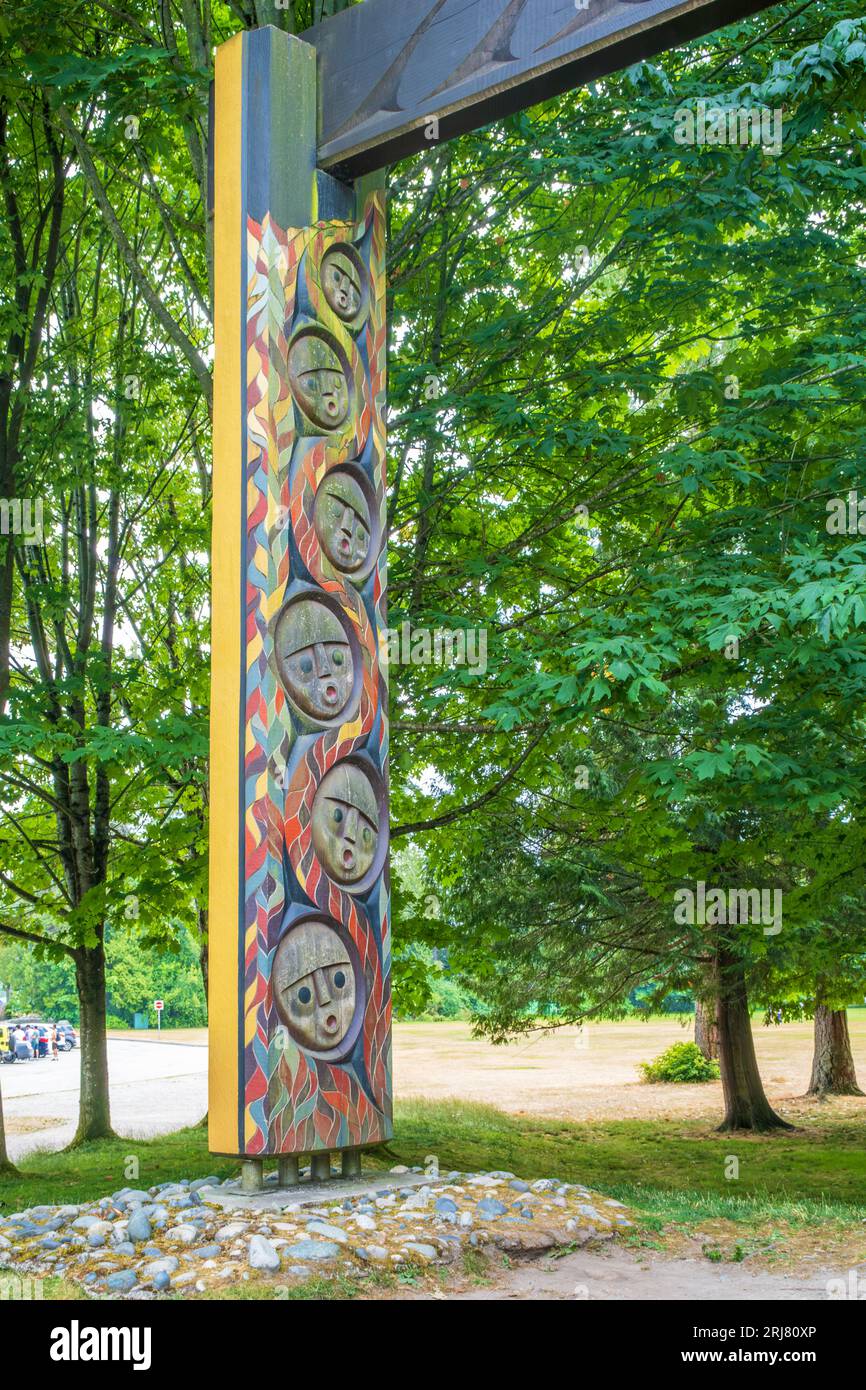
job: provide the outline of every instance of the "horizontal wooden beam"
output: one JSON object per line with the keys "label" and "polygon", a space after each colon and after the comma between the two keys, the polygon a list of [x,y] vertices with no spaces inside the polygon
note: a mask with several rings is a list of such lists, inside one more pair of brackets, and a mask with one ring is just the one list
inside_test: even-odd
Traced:
{"label": "horizontal wooden beam", "polygon": [[428,147],[432,139],[449,139],[766,8],[773,0],[367,0],[309,29],[301,37],[317,49],[319,73],[319,165],[344,177],[356,177]]}

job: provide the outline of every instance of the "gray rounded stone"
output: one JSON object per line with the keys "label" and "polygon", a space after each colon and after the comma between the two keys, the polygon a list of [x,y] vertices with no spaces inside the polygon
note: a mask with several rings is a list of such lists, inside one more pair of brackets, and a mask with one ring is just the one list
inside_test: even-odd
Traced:
{"label": "gray rounded stone", "polygon": [[190,1183],[189,1191],[193,1193],[197,1192],[202,1188],[206,1186],[218,1186],[220,1182],[219,1178],[212,1175],[205,1178],[198,1179]]}
{"label": "gray rounded stone", "polygon": [[506,1205],[497,1199],[491,1198],[484,1198],[477,1203],[476,1210],[476,1214],[483,1219],[494,1219],[505,1214],[508,1211]]}
{"label": "gray rounded stone", "polygon": [[93,1214],[86,1214],[77,1218],[71,1223],[73,1228],[82,1231],[87,1231],[93,1226],[100,1224],[101,1218]]}
{"label": "gray rounded stone", "polygon": [[167,1238],[185,1244],[192,1244],[199,1233],[196,1227],[191,1224],[181,1224],[171,1228],[166,1233]]}
{"label": "gray rounded stone", "polygon": [[284,1248],[287,1257],[293,1260],[331,1260],[337,1258],[340,1253],[340,1245],[335,1242],[308,1239],[299,1241]]}
{"label": "gray rounded stone", "polygon": [[174,1255],[169,1255],[156,1260],[151,1261],[144,1266],[141,1272],[143,1277],[154,1279],[159,1274],[164,1272],[170,1274],[174,1273],[179,1267],[179,1260]]}
{"label": "gray rounded stone", "polygon": [[348,1241],[348,1236],[342,1228],[331,1225],[321,1221],[313,1221],[308,1223],[307,1228],[308,1234],[319,1236],[328,1241],[344,1244]]}
{"label": "gray rounded stone", "polygon": [[280,1268],[280,1257],[274,1246],[266,1237],[259,1235],[253,1235],[250,1240],[248,1250],[248,1260],[251,1267],[268,1271],[274,1271]]}
{"label": "gray rounded stone", "polygon": [[133,1211],[129,1218],[127,1226],[127,1233],[129,1240],[135,1243],[145,1242],[151,1239],[152,1231],[151,1223],[142,1210],[138,1209]]}

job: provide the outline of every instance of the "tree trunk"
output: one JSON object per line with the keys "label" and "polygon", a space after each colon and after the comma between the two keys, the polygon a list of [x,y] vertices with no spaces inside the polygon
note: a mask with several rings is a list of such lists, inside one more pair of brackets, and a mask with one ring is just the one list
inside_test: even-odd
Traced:
{"label": "tree trunk", "polygon": [[696,997],[695,1004],[695,1042],[703,1055],[708,1060],[719,1060],[719,1043],[715,1001],[709,1002]]}
{"label": "tree trunk", "polygon": [[726,1113],[720,1131],[746,1130],[765,1132],[777,1129],[794,1129],[771,1108],[764,1091],[756,1060],[743,966],[741,961],[722,949],[719,954],[719,987],[718,1010],[719,1058]]}
{"label": "tree trunk", "polygon": [[807,1094],[822,1098],[827,1095],[841,1095],[860,1096],[864,1094],[858,1086],[851,1046],[846,1009],[835,1010],[821,1004],[817,1004],[814,1017],[814,1051],[811,1077]]}
{"label": "tree trunk", "polygon": [[209,909],[199,906],[198,911],[199,950],[199,959],[206,1003],[206,1007],[208,1003],[209,977]]}
{"label": "tree trunk", "polygon": [[9,1158],[6,1147],[5,1128],[2,1099],[2,1091],[0,1091],[0,1175],[12,1176],[17,1174],[17,1170]]}
{"label": "tree trunk", "polygon": [[[14,537],[10,535],[0,542],[0,552],[2,556],[0,563],[0,714],[4,714],[9,693],[14,564]],[[11,497],[12,492],[6,483],[2,496]]]}
{"label": "tree trunk", "polygon": [[[14,560],[14,538],[10,535],[2,548],[3,556],[0,566],[0,715],[4,714],[8,697],[13,568]],[[0,1175],[14,1175],[17,1171],[9,1159],[6,1147],[5,1126],[2,1101],[2,1090],[0,1090]],[[5,495],[9,495],[8,489]]]}
{"label": "tree trunk", "polygon": [[80,947],[75,952],[77,986],[81,1011],[80,1044],[80,1089],[79,1124],[72,1146],[88,1140],[115,1137],[110,1122],[106,1028],[106,996],[104,948],[101,939],[97,947]]}

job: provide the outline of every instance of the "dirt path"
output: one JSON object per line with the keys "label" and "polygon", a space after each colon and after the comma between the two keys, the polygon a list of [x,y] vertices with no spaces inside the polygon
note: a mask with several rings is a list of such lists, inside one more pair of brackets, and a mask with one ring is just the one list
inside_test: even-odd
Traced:
{"label": "dirt path", "polygon": [[[775,1274],[764,1271],[750,1272],[741,1265],[714,1265],[705,1260],[652,1258],[614,1249],[607,1251],[581,1250],[560,1258],[526,1262],[494,1274],[489,1284],[445,1292],[444,1298],[460,1300],[572,1300],[639,1301],[668,1300],[681,1302],[774,1300],[783,1301],[827,1301],[829,1280],[841,1279],[847,1288],[849,1271],[820,1269],[803,1276]],[[442,1298],[441,1292],[418,1297]],[[863,1287],[864,1270],[858,1273]]]}

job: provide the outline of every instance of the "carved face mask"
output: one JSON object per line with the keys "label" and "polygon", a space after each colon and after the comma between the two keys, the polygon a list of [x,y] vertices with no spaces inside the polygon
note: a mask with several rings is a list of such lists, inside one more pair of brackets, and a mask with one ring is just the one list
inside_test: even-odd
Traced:
{"label": "carved face mask", "polygon": [[321,546],[331,563],[337,568],[350,573],[363,565],[368,556],[371,537],[370,512],[367,500],[359,484],[347,473],[339,471],[331,474],[323,481],[316,495],[314,518],[315,529]]}
{"label": "carved face mask", "polygon": [[318,720],[330,720],[337,717],[350,699],[354,682],[354,664],[351,647],[342,624],[329,608],[314,599],[305,599],[292,604],[279,619],[275,635],[276,662],[281,679],[293,700],[303,712]]}
{"label": "carved face mask", "polygon": [[360,881],[372,866],[377,849],[379,830],[379,810],[373,786],[364,772],[353,762],[335,765],[323,778],[316,793],[312,815],[312,837],[317,856],[328,875],[338,882],[348,884]]}
{"label": "carved face mask", "polygon": [[349,411],[349,386],[342,363],[335,349],[319,334],[305,333],[298,337],[292,345],[289,354],[289,377],[295,397],[304,412],[316,425],[325,430],[336,430],[344,423]]}
{"label": "carved face mask", "polygon": [[338,934],[324,922],[304,922],[287,934],[278,945],[273,968],[274,997],[279,1012],[294,1039],[300,1046],[319,1052],[337,1048],[349,1031],[356,1011],[356,986],[354,972],[348,950]]}
{"label": "carved face mask", "polygon": [[322,282],[326,299],[331,307],[343,321],[348,322],[356,318],[361,309],[363,294],[360,270],[346,253],[335,249],[327,253],[322,262]]}

